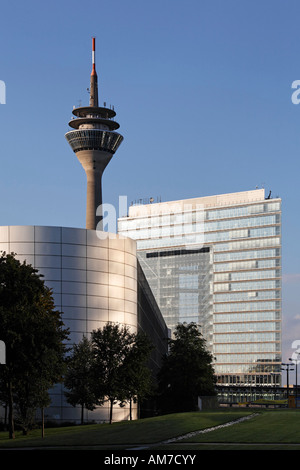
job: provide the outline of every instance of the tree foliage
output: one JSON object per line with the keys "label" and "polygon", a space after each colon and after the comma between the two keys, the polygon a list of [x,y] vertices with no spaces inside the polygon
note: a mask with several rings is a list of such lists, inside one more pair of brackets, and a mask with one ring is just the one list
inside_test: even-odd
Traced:
{"label": "tree foliage", "polygon": [[[68,367],[65,384],[68,389],[66,393],[68,402],[74,406],[79,404],[89,409],[109,401],[109,422],[112,423],[113,411],[113,405],[118,402],[122,406],[127,402],[131,403],[138,397],[143,398],[150,390],[150,374],[147,365],[151,348],[148,338],[142,333],[131,333],[128,327],[122,327],[118,324],[108,323],[103,327],[92,331],[90,340],[84,339],[79,345],[74,347],[73,353],[68,361]],[[80,350],[85,354],[87,361],[80,357]]]}
{"label": "tree foliage", "polygon": [[121,370],[126,357],[129,353],[130,346],[133,340],[133,336],[129,331],[128,327],[124,327],[120,328],[118,324],[107,323],[102,329],[92,330],[91,338],[94,354],[93,374],[94,380],[95,394],[102,403],[109,400],[110,406],[110,416],[109,421],[112,422],[112,418],[113,404],[121,398],[123,387],[121,376]]}
{"label": "tree foliage", "polygon": [[164,359],[163,364],[158,377],[160,402],[161,410],[166,413],[175,412],[192,411],[197,409],[198,396],[208,396],[216,394],[215,387],[215,378],[212,363],[213,357],[206,348],[205,341],[201,334],[198,326],[194,323],[181,323],[177,325],[174,334],[174,338],[169,340],[169,353]]}
{"label": "tree foliage", "polygon": [[92,344],[85,335],[82,340],[77,344],[74,344],[71,355],[67,359],[67,368],[64,380],[64,384],[66,388],[65,394],[68,402],[73,406],[80,405],[81,407],[81,425],[84,421],[84,409],[94,410],[98,402],[94,393],[92,383],[93,351]]}
{"label": "tree foliage", "polygon": [[60,313],[55,307],[51,290],[47,287],[36,269],[25,262],[22,263],[16,259],[14,254],[3,253],[0,258],[0,335],[6,346],[6,364],[1,366],[1,395],[6,396],[8,400],[9,416],[9,437],[14,438],[14,418],[13,413],[14,407],[18,412],[18,419],[25,433],[27,432],[37,408],[46,406],[49,402],[48,389],[55,383],[61,381],[64,368],[64,356],[66,349],[65,342],[68,337],[68,330],[64,328]]}
{"label": "tree foliage", "polygon": [[149,339],[145,333],[140,332],[136,335],[134,335],[134,340],[123,363],[120,373],[121,373],[121,381],[123,384],[123,390],[121,398],[122,403],[130,402],[130,419],[132,419],[132,402],[136,403],[137,398],[141,401],[146,397],[151,395],[153,387],[152,380],[152,375],[150,369],[147,365],[151,351],[153,347]]}

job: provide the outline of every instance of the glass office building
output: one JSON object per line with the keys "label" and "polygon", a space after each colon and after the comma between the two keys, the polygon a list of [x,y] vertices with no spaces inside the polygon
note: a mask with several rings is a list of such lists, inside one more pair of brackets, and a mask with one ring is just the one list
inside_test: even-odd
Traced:
{"label": "glass office building", "polygon": [[136,239],[139,261],[166,322],[169,328],[173,330],[178,322],[195,322],[200,325],[208,348],[215,357],[215,371],[218,383],[226,385],[255,385],[262,384],[279,385],[281,381],[280,367],[281,361],[281,199],[267,198],[263,189],[171,202],[131,206],[127,217],[120,218],[118,222],[118,233]]}

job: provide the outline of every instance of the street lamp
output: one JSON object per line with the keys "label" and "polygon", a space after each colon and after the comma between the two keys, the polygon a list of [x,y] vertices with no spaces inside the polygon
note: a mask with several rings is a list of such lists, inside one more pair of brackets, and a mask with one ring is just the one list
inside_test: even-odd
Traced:
{"label": "street lamp", "polygon": [[[296,359],[290,358],[289,359],[291,362],[292,360],[295,365],[296,375],[296,385],[295,402],[297,408],[298,406],[297,407],[298,392],[298,388],[297,373],[298,357]],[[299,355],[300,353],[296,353]]]}
{"label": "street lamp", "polygon": [[286,369],[282,368],[280,369],[282,370],[286,370],[287,374],[287,399],[289,399],[289,371],[291,370],[295,370],[293,369],[289,369],[289,367],[293,364],[286,363],[282,363],[281,365],[286,367]]}

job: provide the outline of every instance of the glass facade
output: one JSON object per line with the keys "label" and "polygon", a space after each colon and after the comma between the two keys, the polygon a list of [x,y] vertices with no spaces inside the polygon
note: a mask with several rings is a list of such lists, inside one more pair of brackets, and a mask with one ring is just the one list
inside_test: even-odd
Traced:
{"label": "glass facade", "polygon": [[201,198],[173,203],[163,203],[144,206],[134,206],[129,209],[129,216],[119,219],[118,232],[136,240],[140,262],[169,329],[173,329],[178,322],[196,322],[200,324],[208,346],[215,358],[215,370],[219,384],[230,385],[280,384],[281,344],[281,199],[265,199],[264,189],[247,192]]}
{"label": "glass facade", "polygon": [[194,322],[199,323],[205,328],[206,336],[209,336],[209,326],[212,319],[212,300],[213,296],[211,288],[212,273],[212,256],[209,248],[201,248],[197,250],[175,250],[171,249],[160,251],[140,251],[138,255],[141,266],[151,287],[153,293],[169,328],[173,330],[178,322]]}

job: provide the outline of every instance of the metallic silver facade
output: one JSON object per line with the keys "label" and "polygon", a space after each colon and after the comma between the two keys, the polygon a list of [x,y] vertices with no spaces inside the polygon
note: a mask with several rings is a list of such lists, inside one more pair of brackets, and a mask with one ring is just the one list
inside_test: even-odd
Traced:
{"label": "metallic silver facade", "polygon": [[[37,226],[1,226],[0,231],[0,251],[16,253],[16,257],[21,261],[25,260],[43,274],[46,285],[53,289],[53,295],[56,307],[63,313],[62,318],[64,323],[70,330],[70,345],[79,342],[84,335],[88,337],[91,331],[102,327],[108,322],[115,322],[129,327],[132,332],[138,332],[137,265],[136,244],[133,240],[125,239],[114,234],[102,233],[103,239],[98,238],[96,231],[76,228]],[[45,412],[45,417],[50,420],[67,421],[80,421],[80,407],[73,408],[66,401],[62,384],[58,384],[51,391],[51,405]],[[92,411],[85,411],[85,420],[100,422],[109,420],[109,404]],[[113,415],[114,421],[128,419],[129,413],[129,407],[121,408],[115,404]],[[137,417],[137,408],[134,404],[134,416]]]}

